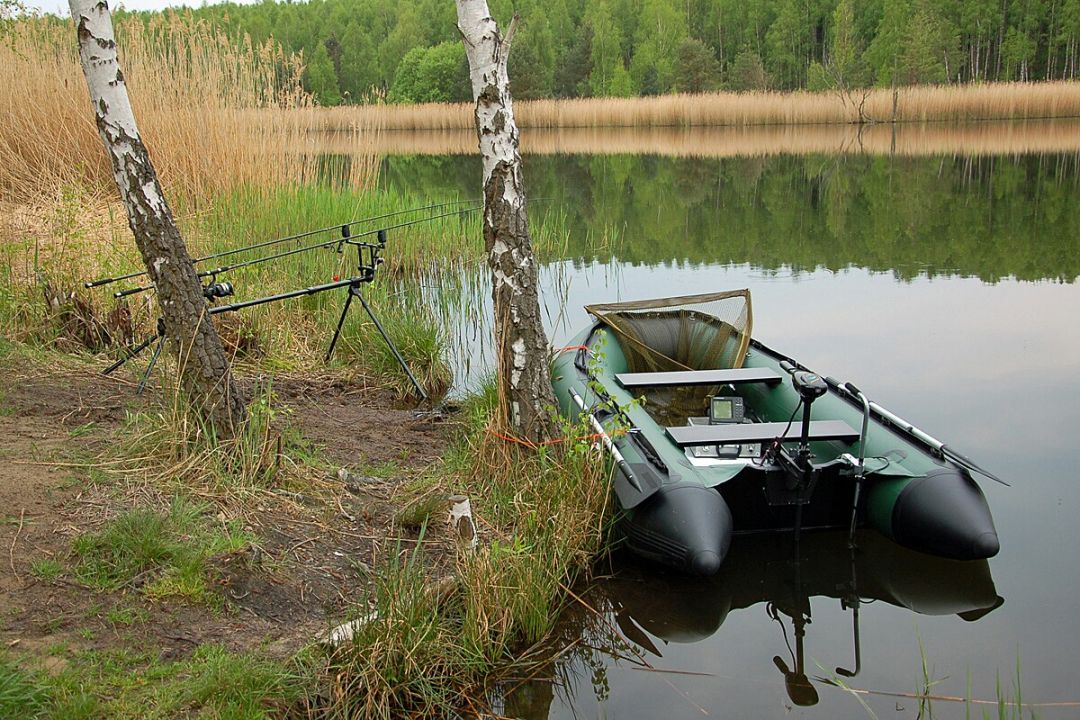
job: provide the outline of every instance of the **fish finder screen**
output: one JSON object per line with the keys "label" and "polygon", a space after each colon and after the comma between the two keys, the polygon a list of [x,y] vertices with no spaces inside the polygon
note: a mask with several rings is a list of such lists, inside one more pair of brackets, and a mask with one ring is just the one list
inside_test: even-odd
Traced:
{"label": "fish finder screen", "polygon": [[719,420],[732,419],[733,415],[733,404],[731,400],[727,398],[719,398],[713,397],[711,405],[711,411],[710,415],[713,420]]}

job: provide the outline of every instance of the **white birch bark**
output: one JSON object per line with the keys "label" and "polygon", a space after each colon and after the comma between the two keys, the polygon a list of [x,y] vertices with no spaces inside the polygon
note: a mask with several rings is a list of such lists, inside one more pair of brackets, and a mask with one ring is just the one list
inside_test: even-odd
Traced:
{"label": "white birch bark", "polygon": [[511,22],[506,38],[502,37],[485,0],[456,0],[458,23],[468,58],[474,98],[476,127],[483,164],[484,217],[483,228],[488,264],[492,274],[498,381],[511,429],[533,442],[550,437],[553,428],[551,413],[555,405],[548,366],[549,349],[539,311],[537,267],[531,244],[526,213],[526,199],[518,147],[519,135],[514,116],[506,64],[517,19]]}
{"label": "white birch bark", "polygon": [[98,129],[111,163],[135,241],[156,289],[159,308],[165,323],[166,336],[173,341],[181,359],[183,387],[208,418],[213,419],[222,433],[241,423],[245,413],[243,398],[233,382],[224,349],[206,310],[201,284],[188,254],[138,130],[119,63],[111,17],[106,0],[68,0],[76,28],[81,62],[86,79]]}

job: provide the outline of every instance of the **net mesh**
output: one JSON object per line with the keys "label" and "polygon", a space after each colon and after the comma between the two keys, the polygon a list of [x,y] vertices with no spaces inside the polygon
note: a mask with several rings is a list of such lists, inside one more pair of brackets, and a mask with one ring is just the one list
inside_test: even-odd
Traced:
{"label": "net mesh", "polygon": [[[746,355],[752,331],[752,307],[749,289],[740,289],[718,293],[586,306],[586,310],[615,333],[626,359],[628,372],[661,372],[741,368]],[[661,414],[669,423],[676,418],[702,414],[706,396],[716,394],[718,387],[698,386],[648,390],[645,394],[653,415]]]}
{"label": "net mesh", "polygon": [[749,289],[709,294],[586,306],[587,311],[614,331],[619,339],[630,372],[655,372],[739,368],[744,361],[752,331],[752,309]]}

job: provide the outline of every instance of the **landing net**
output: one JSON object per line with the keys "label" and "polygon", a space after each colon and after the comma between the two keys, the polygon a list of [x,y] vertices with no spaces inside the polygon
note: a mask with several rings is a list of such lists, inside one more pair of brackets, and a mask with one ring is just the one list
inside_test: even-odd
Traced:
{"label": "landing net", "polygon": [[[656,372],[740,368],[744,361],[752,332],[752,310],[750,292],[747,288],[717,293],[587,306],[586,310],[614,332],[626,358],[628,372]],[[714,394],[720,388],[700,386],[649,391],[647,397],[652,408],[666,416],[702,415],[706,395]]]}
{"label": "landing net", "polygon": [[620,341],[630,372],[657,372],[741,368],[748,348],[752,327],[751,297],[748,288],[718,293],[586,306],[587,311],[614,331]]}

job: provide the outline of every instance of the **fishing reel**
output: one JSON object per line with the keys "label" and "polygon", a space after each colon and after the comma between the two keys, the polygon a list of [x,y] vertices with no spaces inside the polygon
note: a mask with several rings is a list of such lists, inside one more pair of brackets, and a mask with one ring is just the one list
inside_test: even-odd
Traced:
{"label": "fishing reel", "polygon": [[212,282],[202,288],[202,292],[205,298],[212,302],[216,299],[220,299],[234,295],[235,290],[233,285],[228,282]]}

